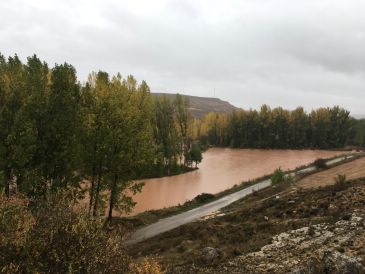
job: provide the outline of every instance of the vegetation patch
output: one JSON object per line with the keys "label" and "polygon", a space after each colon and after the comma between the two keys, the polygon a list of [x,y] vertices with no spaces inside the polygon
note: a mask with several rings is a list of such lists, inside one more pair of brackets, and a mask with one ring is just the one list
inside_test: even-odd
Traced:
{"label": "vegetation patch", "polygon": [[326,160],[321,158],[319,158],[315,160],[313,164],[314,164],[314,166],[318,169],[323,169],[327,168]]}

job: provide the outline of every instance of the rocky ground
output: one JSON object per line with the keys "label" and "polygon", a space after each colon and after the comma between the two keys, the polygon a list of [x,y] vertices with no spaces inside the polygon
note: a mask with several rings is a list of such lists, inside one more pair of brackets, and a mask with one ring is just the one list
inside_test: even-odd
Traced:
{"label": "rocky ground", "polygon": [[156,256],[167,273],[358,273],[364,273],[365,259],[365,179],[359,179],[354,181],[341,184],[331,185],[315,189],[305,189],[299,188],[295,185],[285,186],[277,186],[255,194],[226,208],[213,218],[189,224],[161,235],[132,248],[131,252],[137,257]]}
{"label": "rocky ground", "polygon": [[238,257],[220,266],[213,269],[208,268],[196,270],[202,273],[299,273],[365,273],[365,269],[363,264],[365,259],[365,215],[357,213],[343,215],[343,219],[333,224],[323,223],[286,232],[273,236],[272,243],[262,247],[260,251],[249,253]]}

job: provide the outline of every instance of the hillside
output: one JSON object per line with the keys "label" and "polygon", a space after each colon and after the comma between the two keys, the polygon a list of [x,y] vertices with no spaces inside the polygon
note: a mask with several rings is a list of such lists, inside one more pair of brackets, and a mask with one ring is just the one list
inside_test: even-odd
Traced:
{"label": "hillside", "polygon": [[[194,117],[198,118],[201,117],[210,112],[228,113],[238,109],[238,108],[232,105],[228,102],[217,98],[203,97],[193,96],[187,95],[183,95],[181,96],[186,97],[189,99],[190,107],[189,109]],[[163,93],[152,93],[153,96],[165,96],[169,98],[174,99],[176,95],[177,94]]]}

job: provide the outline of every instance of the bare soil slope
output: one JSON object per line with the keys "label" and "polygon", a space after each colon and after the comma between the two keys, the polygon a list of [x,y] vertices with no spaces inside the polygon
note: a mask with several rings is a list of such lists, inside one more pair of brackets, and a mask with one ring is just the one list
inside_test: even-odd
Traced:
{"label": "bare soil slope", "polygon": [[[194,96],[186,95],[181,96],[188,98],[189,102],[189,109],[194,117],[199,118],[205,115],[210,112],[227,113],[231,112],[239,109],[228,102],[217,98],[203,97]],[[165,96],[170,99],[174,100],[177,94],[161,93],[152,93],[153,96]]]}
{"label": "bare soil slope", "polygon": [[335,182],[334,178],[339,174],[345,174],[347,179],[350,180],[365,177],[365,157],[334,167],[324,171],[313,174],[304,178],[297,183],[298,187],[308,188],[324,186],[332,184]]}

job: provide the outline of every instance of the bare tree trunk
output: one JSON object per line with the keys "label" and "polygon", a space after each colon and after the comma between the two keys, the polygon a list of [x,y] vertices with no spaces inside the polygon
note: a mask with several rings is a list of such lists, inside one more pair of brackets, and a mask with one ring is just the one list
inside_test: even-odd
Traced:
{"label": "bare tree trunk", "polygon": [[99,197],[101,185],[101,179],[102,175],[101,166],[99,166],[99,171],[98,178],[96,186],[96,191],[94,197],[94,203],[93,216],[95,216],[97,215],[97,211],[98,207]]}
{"label": "bare tree trunk", "polygon": [[10,185],[9,181],[6,181],[5,184],[5,194],[7,198],[10,198]]}
{"label": "bare tree trunk", "polygon": [[171,161],[172,160],[168,159],[167,166],[167,174],[169,177],[170,173],[170,165]]}
{"label": "bare tree trunk", "polygon": [[114,177],[114,178],[111,189],[110,195],[109,206],[108,219],[109,223],[111,222],[112,218],[113,208],[114,208],[117,192],[117,182],[118,178],[116,174]]}
{"label": "bare tree trunk", "polygon": [[95,167],[93,167],[91,183],[90,189],[89,206],[89,215],[91,212],[92,208],[94,199],[95,179]]}
{"label": "bare tree trunk", "polygon": [[91,188],[90,192],[89,207],[89,213],[90,215],[93,206],[95,193],[95,186],[96,168],[96,159],[95,161],[96,156],[96,152],[97,146],[96,141],[94,141],[93,152],[93,162],[92,173]]}
{"label": "bare tree trunk", "polygon": [[10,198],[10,184],[11,170],[8,168],[6,168],[5,173],[4,179],[5,185],[5,193],[6,197]]}

